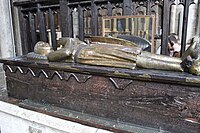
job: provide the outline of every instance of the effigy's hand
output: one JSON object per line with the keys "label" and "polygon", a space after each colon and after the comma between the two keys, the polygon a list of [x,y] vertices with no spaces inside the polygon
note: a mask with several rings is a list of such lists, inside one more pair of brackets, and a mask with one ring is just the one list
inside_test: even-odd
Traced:
{"label": "effigy's hand", "polygon": [[48,61],[53,62],[62,61],[67,59],[71,56],[72,52],[68,49],[64,48],[61,49],[56,51],[50,52],[47,56]]}

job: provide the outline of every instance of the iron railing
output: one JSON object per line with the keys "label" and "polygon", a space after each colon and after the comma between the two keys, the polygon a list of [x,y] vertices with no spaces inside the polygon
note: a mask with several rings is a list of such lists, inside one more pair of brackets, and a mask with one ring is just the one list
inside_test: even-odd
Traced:
{"label": "iron railing", "polygon": [[[52,46],[55,51],[57,47],[56,42],[56,36],[60,31],[63,37],[73,37],[75,32],[73,27],[74,25],[73,17],[74,17],[73,13],[77,11],[78,26],[77,30],[79,39],[84,41],[85,32],[87,28],[87,34],[92,35],[101,35],[101,18],[105,16],[126,15],[155,15],[157,23],[155,31],[158,37],[159,35],[161,39],[161,54],[168,54],[167,48],[169,29],[169,23],[170,9],[171,5],[173,5],[175,0],[111,0],[32,0],[22,1],[18,0],[13,3],[14,6],[18,7],[19,11],[19,19],[21,27],[21,35],[23,54],[33,51],[34,45],[38,40],[45,41],[49,41],[52,45]],[[184,4],[184,19],[183,23],[182,34],[181,51],[184,52],[186,45],[187,26],[188,20],[189,5],[195,1],[193,0],[180,0],[180,4]],[[162,34],[159,34],[160,29],[162,29]],[[87,19],[87,25],[85,24]]]}

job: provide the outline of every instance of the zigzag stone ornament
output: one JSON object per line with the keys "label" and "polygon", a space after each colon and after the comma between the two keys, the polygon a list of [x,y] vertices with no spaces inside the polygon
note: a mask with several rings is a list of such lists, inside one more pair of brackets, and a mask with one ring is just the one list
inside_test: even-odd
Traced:
{"label": "zigzag stone ornament", "polygon": [[48,72],[44,69],[35,70],[31,68],[27,68],[18,66],[6,65],[4,65],[4,71],[9,71],[11,73],[15,73],[20,72],[20,74],[26,74],[30,73],[33,77],[39,77],[43,75],[46,79],[53,79],[56,75],[60,80],[64,80],[68,81],[70,78],[74,78],[78,83],[86,83],[88,79],[89,79],[93,76],[89,75],[87,75],[71,73],[59,71],[52,71],[54,72],[50,71]]}

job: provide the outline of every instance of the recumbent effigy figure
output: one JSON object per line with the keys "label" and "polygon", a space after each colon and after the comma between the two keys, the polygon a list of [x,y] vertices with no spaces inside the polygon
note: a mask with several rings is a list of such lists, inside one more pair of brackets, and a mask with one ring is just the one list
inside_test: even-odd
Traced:
{"label": "recumbent effigy figure", "polygon": [[178,71],[184,71],[185,68],[182,65],[183,61],[187,60],[187,57],[190,56],[192,60],[193,64],[189,68],[189,72],[196,75],[200,75],[200,59],[199,42],[195,41],[187,50],[183,55],[182,58],[178,58],[162,55],[158,55],[143,51],[135,44],[131,42],[121,39],[114,38],[98,37],[90,37],[88,43],[79,40],[74,38],[61,38],[58,42],[60,48],[56,51],[49,51],[46,55],[49,62],[57,62],[64,61],[76,63],[89,65],[102,66],[133,69],[137,67],[143,68],[163,70]]}

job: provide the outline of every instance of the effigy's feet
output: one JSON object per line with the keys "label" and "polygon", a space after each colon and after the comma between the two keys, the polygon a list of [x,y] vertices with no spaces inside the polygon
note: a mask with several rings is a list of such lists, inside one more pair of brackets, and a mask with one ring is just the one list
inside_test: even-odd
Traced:
{"label": "effigy's feet", "polygon": [[181,58],[182,61],[186,60],[188,56],[191,56],[192,58],[192,56],[195,52],[194,51],[196,47],[197,42],[193,42],[183,54]]}
{"label": "effigy's feet", "polygon": [[[189,68],[189,73],[196,75],[200,75],[200,42],[199,37],[195,37],[193,41],[193,43],[186,51],[183,56],[185,56],[186,58],[190,57],[190,61],[192,62],[190,67]],[[182,57],[182,58],[183,59],[185,57]]]}
{"label": "effigy's feet", "polygon": [[190,73],[196,75],[200,75],[200,60],[198,59],[196,60],[194,60],[192,65],[189,70]]}

